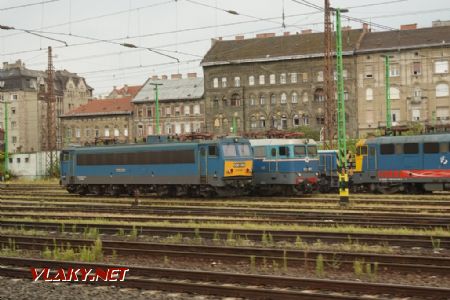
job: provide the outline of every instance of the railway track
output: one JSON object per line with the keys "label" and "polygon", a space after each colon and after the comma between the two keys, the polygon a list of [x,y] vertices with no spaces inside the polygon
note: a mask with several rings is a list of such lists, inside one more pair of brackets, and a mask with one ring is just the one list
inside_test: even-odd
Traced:
{"label": "railway track", "polygon": [[450,218],[445,217],[441,218],[437,217],[424,217],[420,216],[412,218],[384,216],[352,215],[326,214],[267,214],[258,215],[236,216],[230,214],[219,216],[211,215],[211,211],[202,211],[209,214],[178,212],[179,217],[175,217],[173,213],[169,212],[165,216],[157,215],[144,215],[142,210],[122,211],[111,209],[65,211],[62,209],[49,211],[47,208],[42,207],[24,212],[18,212],[17,209],[7,212],[8,208],[1,207],[0,217],[7,218],[57,219],[91,220],[100,218],[104,220],[112,221],[135,222],[161,222],[166,221],[172,223],[181,223],[189,221],[214,222],[228,223],[230,224],[242,222],[260,224],[286,224],[324,226],[339,225],[350,225],[362,227],[379,227],[390,228],[397,227],[415,229],[440,228],[447,228],[450,223]]}
{"label": "railway track", "polygon": [[295,242],[300,237],[303,241],[312,243],[318,241],[328,243],[335,243],[356,242],[361,244],[374,245],[384,245],[404,247],[412,247],[433,248],[433,240],[438,241],[441,248],[450,249],[450,236],[409,235],[405,234],[362,233],[326,231],[326,226],[321,230],[270,230],[242,229],[234,227],[224,228],[225,223],[219,227],[212,228],[202,227],[194,223],[184,227],[168,226],[164,223],[159,226],[134,226],[119,224],[77,223],[64,222],[57,220],[53,222],[6,221],[0,219],[0,225],[5,228],[11,228],[32,229],[58,232],[63,228],[68,231],[79,232],[85,232],[89,230],[95,229],[104,234],[116,234],[120,231],[128,234],[133,231],[138,231],[140,235],[165,237],[178,235],[180,234],[186,237],[200,237],[210,239],[217,237],[225,239],[230,232],[253,241],[261,241],[264,235],[270,235],[274,242],[281,241]]}
{"label": "railway track", "polygon": [[[187,259],[197,259],[211,262],[220,261],[228,263],[248,262],[251,255],[255,257],[255,263],[259,264],[265,259],[271,261],[279,261],[281,266],[284,262],[291,267],[299,267],[314,266],[318,255],[322,255],[326,265],[339,264],[339,269],[352,270],[354,261],[362,261],[366,263],[377,264],[379,269],[385,272],[416,272],[436,274],[450,276],[450,257],[424,256],[400,255],[330,251],[320,251],[268,248],[244,247],[209,246],[181,244],[168,244],[110,240],[102,239],[102,249],[107,254],[115,253],[126,257],[131,255],[142,257],[149,256],[161,258],[165,257]],[[0,239],[0,243],[6,245],[13,242],[18,249],[38,250],[42,251],[46,248],[51,249],[55,247],[65,248],[69,243],[72,248],[79,248],[85,246],[92,246],[95,241],[87,239],[69,238],[34,237],[15,235],[2,235]]]}
{"label": "railway track", "polygon": [[[377,299],[387,299],[386,294],[389,293],[388,297],[397,296],[415,296],[428,297],[432,294],[434,299],[446,299],[450,293],[450,289],[444,288],[359,282],[321,279],[311,279],[282,276],[273,276],[218,272],[184,270],[180,269],[156,268],[129,266],[122,266],[130,269],[128,277],[123,281],[113,282],[116,286],[163,290],[174,292],[205,294],[229,297],[244,297],[252,299],[360,299],[362,295],[384,295],[384,297],[377,297]],[[117,267],[111,265],[96,263],[83,263],[21,258],[0,257],[0,276],[5,276],[19,278],[31,278],[29,267],[42,268],[46,267],[51,269],[81,267],[91,269]]]}

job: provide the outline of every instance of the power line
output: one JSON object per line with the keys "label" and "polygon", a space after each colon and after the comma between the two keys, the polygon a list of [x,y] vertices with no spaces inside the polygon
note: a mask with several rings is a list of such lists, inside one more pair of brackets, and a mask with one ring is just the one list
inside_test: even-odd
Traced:
{"label": "power line", "polygon": [[41,1],[41,2],[25,4],[16,6],[8,7],[4,8],[0,8],[0,11],[4,11],[9,10],[20,8],[28,7],[37,5],[50,3],[55,2],[61,1],[59,0],[49,0],[47,1]]}

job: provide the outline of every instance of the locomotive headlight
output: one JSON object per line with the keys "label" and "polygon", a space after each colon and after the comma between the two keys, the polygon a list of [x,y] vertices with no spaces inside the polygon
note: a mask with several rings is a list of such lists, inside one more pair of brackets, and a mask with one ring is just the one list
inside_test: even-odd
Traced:
{"label": "locomotive headlight", "polygon": [[312,167],[310,167],[309,166],[308,171],[312,171]]}
{"label": "locomotive headlight", "polygon": [[308,169],[307,167],[304,167],[303,170],[304,171],[306,172]]}
{"label": "locomotive headlight", "polygon": [[302,173],[297,173],[297,174],[300,178],[302,175]]}
{"label": "locomotive headlight", "polygon": [[317,172],[314,174],[317,176],[319,176],[319,173]]}

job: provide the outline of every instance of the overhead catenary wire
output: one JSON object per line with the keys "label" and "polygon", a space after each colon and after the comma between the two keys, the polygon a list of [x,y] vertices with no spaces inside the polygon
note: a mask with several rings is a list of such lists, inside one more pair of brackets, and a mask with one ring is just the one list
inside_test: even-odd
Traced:
{"label": "overhead catenary wire", "polygon": [[46,0],[48,1],[43,1],[39,2],[24,4],[15,6],[0,8],[0,11],[5,11],[15,9],[28,7],[38,5],[50,3],[55,2],[61,1],[59,0]]}

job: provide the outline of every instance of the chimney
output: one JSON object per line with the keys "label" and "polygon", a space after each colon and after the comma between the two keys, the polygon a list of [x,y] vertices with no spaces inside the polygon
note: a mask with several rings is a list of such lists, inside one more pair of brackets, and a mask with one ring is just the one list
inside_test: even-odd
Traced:
{"label": "chimney", "polygon": [[363,28],[363,32],[369,32],[369,27],[368,23],[363,23],[362,28]]}
{"label": "chimney", "polygon": [[3,69],[6,70],[8,66],[8,62],[3,62]]}
{"label": "chimney", "polygon": [[312,29],[304,29],[306,30],[301,30],[301,33],[304,34],[308,34],[312,33]]}
{"label": "chimney", "polygon": [[187,73],[187,78],[197,78],[197,73]]}
{"label": "chimney", "polygon": [[290,32],[285,32],[284,31],[283,36],[289,36],[290,34]]}
{"label": "chimney", "polygon": [[154,75],[150,78],[153,80],[158,80],[158,75]]}
{"label": "chimney", "polygon": [[414,24],[405,24],[400,26],[400,30],[413,30],[417,29],[417,23],[412,23]]}
{"label": "chimney", "polygon": [[171,79],[174,80],[182,79],[182,74],[171,74]]}
{"label": "chimney", "polygon": [[166,75],[162,75],[161,78],[163,80],[167,80],[168,78],[168,76]]}
{"label": "chimney", "polygon": [[244,35],[237,35],[239,36],[235,36],[235,40],[244,40],[245,39]]}
{"label": "chimney", "polygon": [[351,26],[344,26],[343,28],[342,26],[342,31],[347,31],[351,30]]}
{"label": "chimney", "polygon": [[126,94],[128,91],[128,85],[126,84],[125,83],[123,88]]}
{"label": "chimney", "polygon": [[274,37],[275,35],[275,33],[262,33],[260,34],[256,34],[256,38],[265,38]]}

